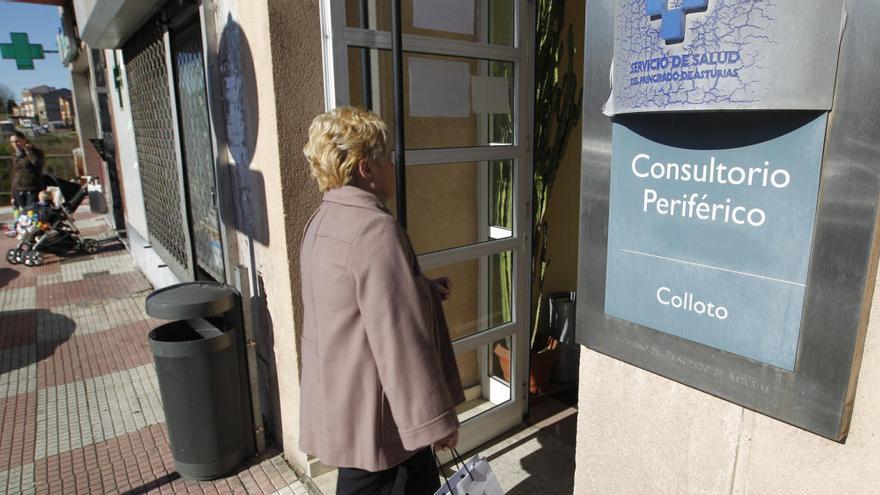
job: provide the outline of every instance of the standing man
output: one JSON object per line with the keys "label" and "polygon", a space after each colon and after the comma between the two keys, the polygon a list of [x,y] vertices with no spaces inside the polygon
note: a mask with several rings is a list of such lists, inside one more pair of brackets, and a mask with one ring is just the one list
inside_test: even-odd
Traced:
{"label": "standing man", "polygon": [[23,209],[35,202],[42,185],[41,181],[44,163],[44,153],[30,143],[23,133],[16,131],[11,135],[10,139],[15,155],[13,159],[12,180],[13,203],[16,208]]}

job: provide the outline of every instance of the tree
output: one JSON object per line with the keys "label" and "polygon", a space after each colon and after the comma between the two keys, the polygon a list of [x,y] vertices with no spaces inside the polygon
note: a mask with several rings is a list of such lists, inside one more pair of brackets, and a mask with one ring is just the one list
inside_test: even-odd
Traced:
{"label": "tree", "polygon": [[2,105],[0,105],[0,114],[5,115],[11,114],[11,109],[10,102],[15,102],[15,94],[8,86],[4,84],[0,84],[0,102],[2,102]]}
{"label": "tree", "polygon": [[0,84],[0,102],[7,102],[10,100],[15,100],[16,96],[14,92],[8,86],[4,84]]}

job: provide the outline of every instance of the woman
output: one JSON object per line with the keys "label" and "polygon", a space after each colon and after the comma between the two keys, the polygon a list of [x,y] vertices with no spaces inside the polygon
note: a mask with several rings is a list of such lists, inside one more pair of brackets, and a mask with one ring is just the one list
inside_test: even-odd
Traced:
{"label": "woman", "polygon": [[17,235],[15,226],[20,212],[37,201],[37,194],[42,188],[42,175],[44,163],[44,153],[33,145],[21,131],[14,131],[9,138],[14,153],[11,174],[12,203],[16,220],[12,227],[5,232],[11,237]]}
{"label": "woman", "polygon": [[395,168],[390,158],[387,127],[375,114],[346,106],[315,117],[304,152],[324,200],[306,227],[301,249],[303,312],[300,449],[319,458],[323,463],[340,467],[336,494],[431,494],[440,486],[431,447],[445,448],[457,445],[459,423],[453,406],[463,401],[460,379],[438,299],[448,296],[448,279],[429,280],[422,275],[408,237],[384,205],[395,193]]}

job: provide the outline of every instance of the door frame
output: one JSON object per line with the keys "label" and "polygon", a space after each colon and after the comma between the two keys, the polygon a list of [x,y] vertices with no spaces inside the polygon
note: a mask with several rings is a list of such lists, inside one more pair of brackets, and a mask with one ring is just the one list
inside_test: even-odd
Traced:
{"label": "door frame", "polygon": [[[406,167],[427,166],[466,162],[488,162],[494,160],[514,160],[513,232],[511,237],[483,242],[419,255],[419,264],[425,270],[472,260],[507,251],[512,251],[512,313],[510,322],[454,341],[453,348],[457,354],[479,349],[510,336],[512,344],[511,359],[510,400],[463,422],[461,426],[459,449],[468,451],[521,424],[528,407],[528,377],[531,313],[530,309],[531,221],[533,157],[534,31],[535,3],[531,0],[513,0],[515,31],[513,47],[408,34],[402,34],[404,51],[410,53],[455,56],[479,60],[489,60],[513,63],[514,105],[513,141],[512,145],[405,150]],[[327,110],[350,103],[348,52],[349,47],[391,50],[391,33],[346,26],[346,0],[321,0],[320,7],[324,72],[325,106]],[[479,8],[486,5],[488,0],[475,0]],[[487,353],[479,352],[483,374],[483,358]]]}

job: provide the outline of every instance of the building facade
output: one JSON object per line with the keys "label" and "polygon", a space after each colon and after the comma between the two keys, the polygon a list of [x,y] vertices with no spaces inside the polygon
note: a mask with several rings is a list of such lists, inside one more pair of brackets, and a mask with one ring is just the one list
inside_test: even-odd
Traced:
{"label": "building facade", "polygon": [[65,127],[72,127],[75,123],[75,114],[72,94],[68,92],[68,94],[59,98],[60,120]]}
{"label": "building facade", "polygon": [[56,90],[56,88],[48,86],[43,85],[23,90],[22,91],[22,100],[20,106],[20,117],[33,119],[38,116],[38,105],[39,97]]}
{"label": "building facade", "polygon": [[69,102],[71,95],[71,91],[65,88],[53,90],[43,94],[32,96],[34,102],[35,114],[34,116],[42,126],[51,122],[58,122],[63,120],[62,102],[65,100]]}

